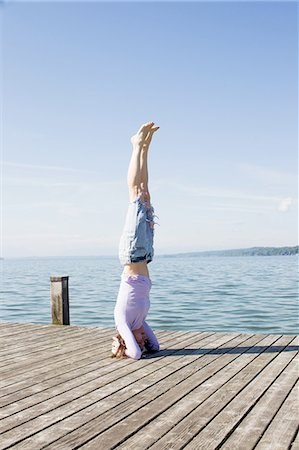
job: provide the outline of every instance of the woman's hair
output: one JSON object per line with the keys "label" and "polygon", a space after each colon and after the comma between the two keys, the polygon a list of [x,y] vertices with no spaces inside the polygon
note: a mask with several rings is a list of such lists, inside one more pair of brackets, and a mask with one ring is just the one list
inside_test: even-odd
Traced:
{"label": "woman's hair", "polygon": [[125,341],[123,339],[120,334],[117,334],[115,338],[113,338],[114,340],[117,339],[119,343],[119,346],[116,352],[111,354],[111,358],[122,358],[126,357],[125,351],[126,349]]}

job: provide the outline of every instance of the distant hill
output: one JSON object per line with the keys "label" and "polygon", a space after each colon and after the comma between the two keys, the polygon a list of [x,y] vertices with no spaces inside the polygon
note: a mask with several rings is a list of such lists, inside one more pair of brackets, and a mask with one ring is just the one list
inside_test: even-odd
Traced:
{"label": "distant hill", "polygon": [[241,249],[222,250],[216,251],[209,251],[195,252],[183,253],[164,255],[162,256],[172,257],[176,257],[183,256],[187,257],[206,256],[273,256],[290,255],[294,255],[298,254],[298,246],[291,247],[256,247]]}

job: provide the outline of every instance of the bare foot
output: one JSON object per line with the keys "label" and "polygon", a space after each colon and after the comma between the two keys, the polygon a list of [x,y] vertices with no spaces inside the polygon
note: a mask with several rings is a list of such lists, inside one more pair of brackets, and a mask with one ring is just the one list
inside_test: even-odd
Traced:
{"label": "bare foot", "polygon": [[143,143],[143,150],[148,150],[150,144],[152,139],[153,134],[161,127],[157,126],[152,126],[149,131]]}
{"label": "bare foot", "polygon": [[144,141],[148,134],[150,129],[154,124],[153,122],[149,122],[147,123],[142,125],[136,134],[131,137],[131,142],[134,147],[138,147],[142,148]]}

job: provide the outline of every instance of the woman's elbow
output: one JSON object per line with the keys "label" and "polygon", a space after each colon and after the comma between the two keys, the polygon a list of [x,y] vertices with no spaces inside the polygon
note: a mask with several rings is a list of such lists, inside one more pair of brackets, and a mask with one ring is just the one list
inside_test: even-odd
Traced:
{"label": "woman's elbow", "polygon": [[141,358],[142,354],[141,350],[140,349],[128,350],[127,348],[126,353],[126,355],[131,358],[135,360],[139,360]]}
{"label": "woman's elbow", "polygon": [[160,350],[160,346],[158,343],[153,345],[152,344],[151,351],[156,352],[158,352]]}
{"label": "woman's elbow", "polygon": [[145,346],[146,350],[150,352],[158,352],[160,350],[160,346],[158,342],[153,342],[155,343],[151,342],[152,343],[148,342],[147,342]]}

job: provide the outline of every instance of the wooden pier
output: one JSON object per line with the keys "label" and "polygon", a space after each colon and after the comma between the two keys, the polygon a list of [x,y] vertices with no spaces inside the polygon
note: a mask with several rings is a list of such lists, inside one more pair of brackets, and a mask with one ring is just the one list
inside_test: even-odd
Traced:
{"label": "wooden pier", "polygon": [[115,448],[124,450],[209,449],[242,450],[253,449],[299,450],[298,419],[298,335],[250,334],[215,332],[157,331],[162,350],[138,361],[128,359],[116,360],[110,358],[111,340],[115,330],[107,328],[0,323],[0,449],[8,448],[30,450],[46,448],[55,450],[80,449],[106,450]]}

